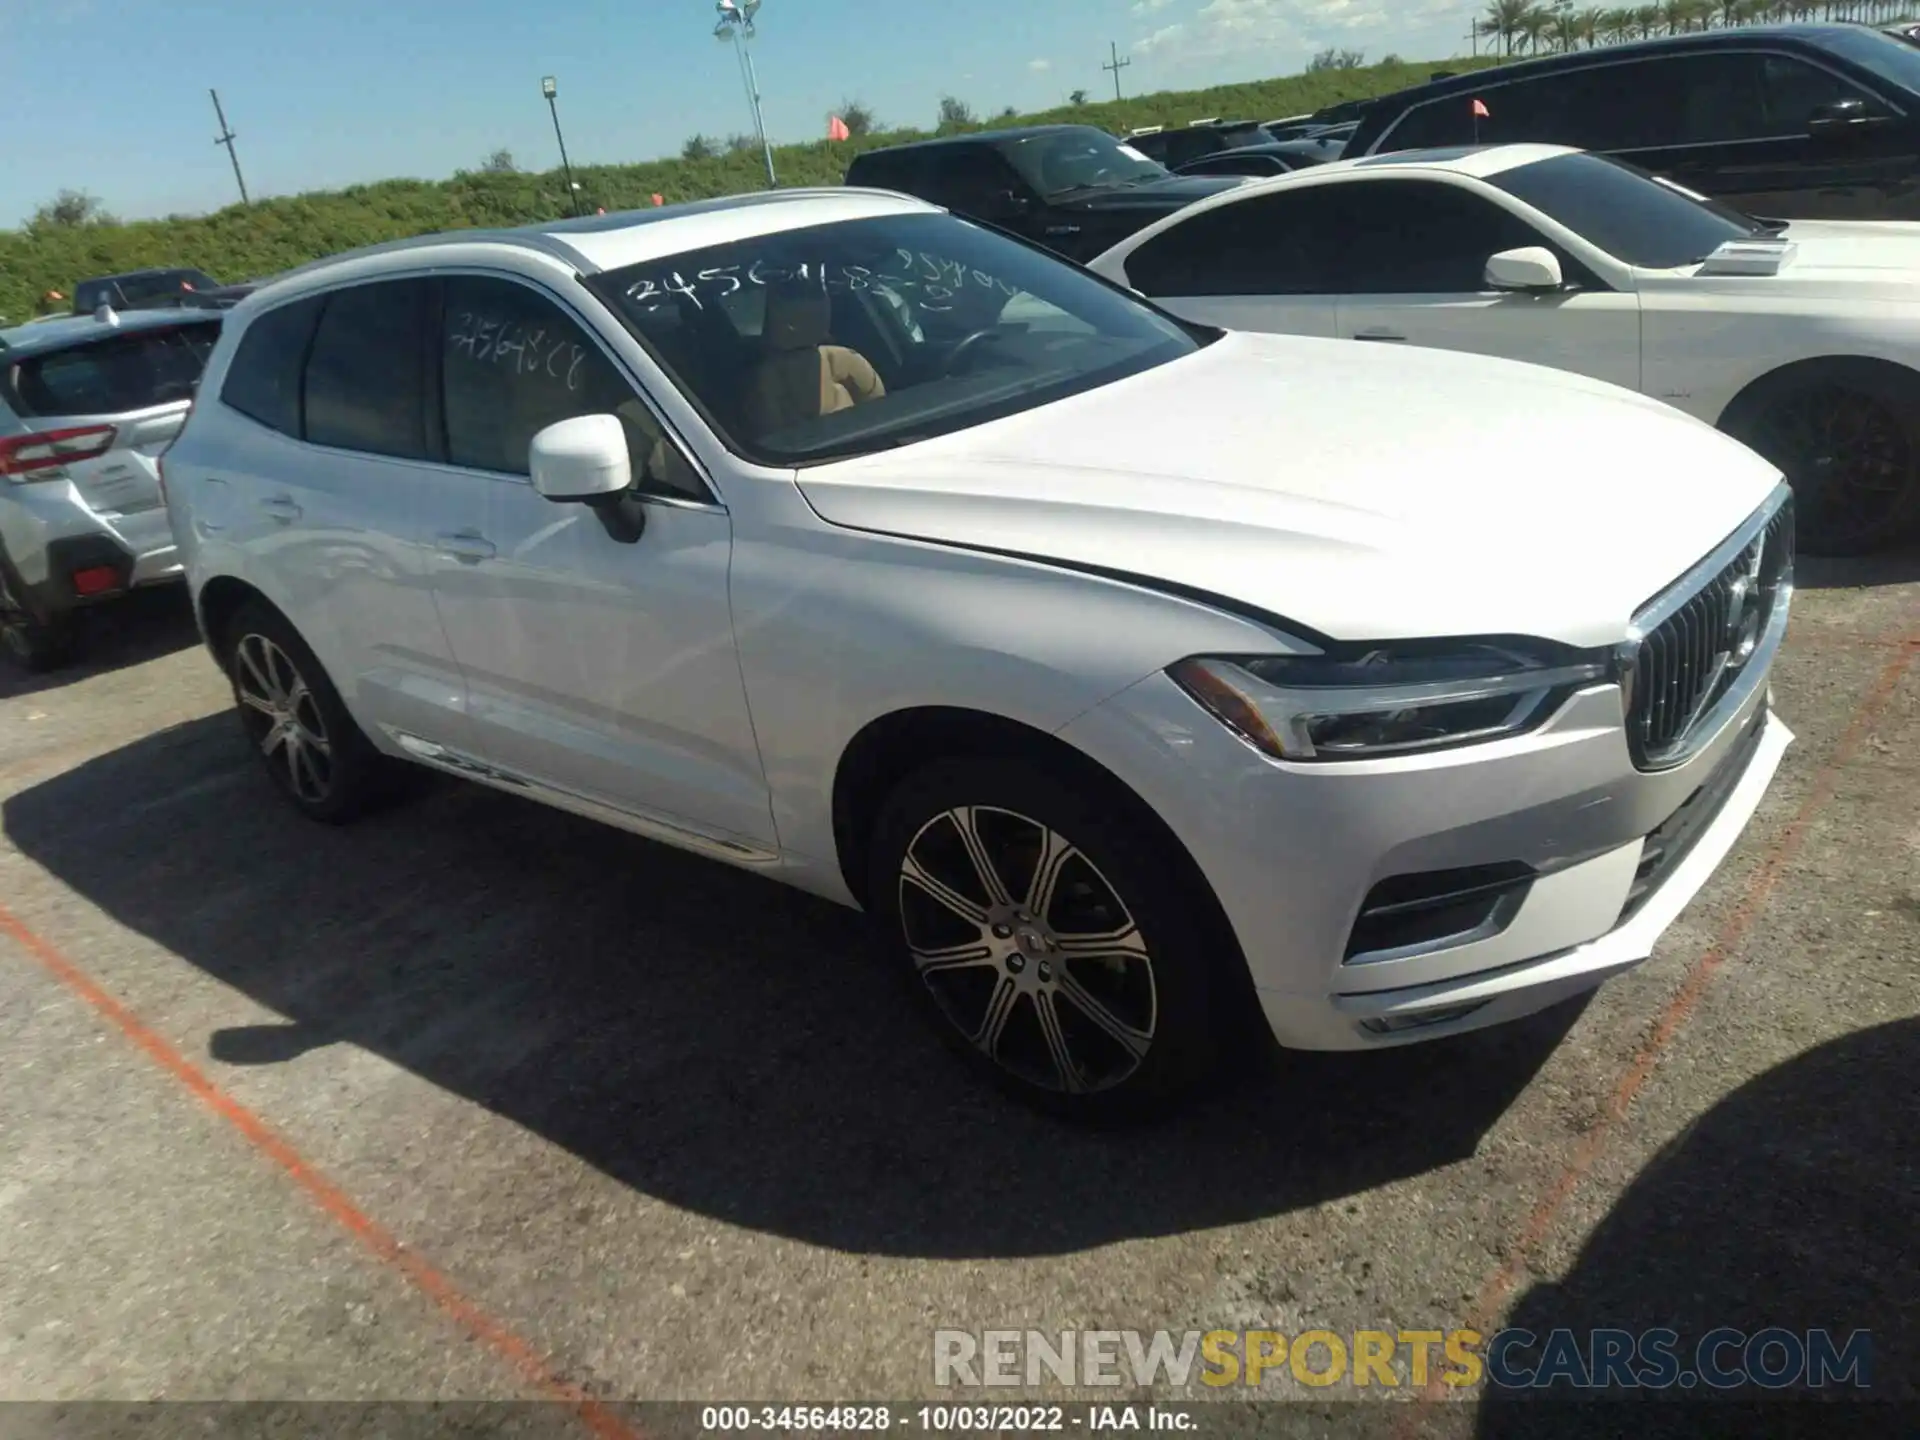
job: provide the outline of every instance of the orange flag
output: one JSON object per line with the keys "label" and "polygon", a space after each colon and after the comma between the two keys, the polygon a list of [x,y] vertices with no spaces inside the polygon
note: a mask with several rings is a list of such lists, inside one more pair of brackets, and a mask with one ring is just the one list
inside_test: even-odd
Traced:
{"label": "orange flag", "polygon": [[830,116],[827,134],[830,141],[844,141],[851,138],[850,130],[846,123],[840,116]]}
{"label": "orange flag", "polygon": [[662,194],[656,192],[651,195],[652,204],[657,207],[665,205],[664,199]]}
{"label": "orange flag", "polygon": [[1483,100],[1477,97],[1472,100],[1472,115],[1477,118],[1490,118],[1490,111]]}

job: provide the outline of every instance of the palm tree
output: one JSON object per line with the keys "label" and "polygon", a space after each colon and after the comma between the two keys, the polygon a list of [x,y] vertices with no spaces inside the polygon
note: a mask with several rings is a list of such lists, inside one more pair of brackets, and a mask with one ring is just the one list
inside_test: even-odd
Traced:
{"label": "palm tree", "polygon": [[1618,43],[1634,38],[1637,29],[1634,10],[1630,8],[1616,8],[1603,11],[1602,34],[1609,43]]}
{"label": "palm tree", "polygon": [[1554,14],[1550,11],[1538,8],[1530,8],[1520,17],[1517,28],[1520,35],[1525,39],[1527,52],[1538,53],[1543,38],[1547,35],[1554,25]]}
{"label": "palm tree", "polygon": [[1552,34],[1554,44],[1561,52],[1568,52],[1574,49],[1578,34],[1578,18],[1570,9],[1557,7],[1548,14],[1548,27]]}
{"label": "palm tree", "polygon": [[1599,43],[1604,27],[1604,20],[1607,12],[1599,8],[1595,7],[1583,10],[1576,17],[1576,30],[1577,38],[1584,47],[1591,48]]}
{"label": "palm tree", "polygon": [[1685,0],[1665,0],[1659,7],[1660,23],[1664,24],[1667,35],[1678,34],[1689,27],[1690,9]]}
{"label": "palm tree", "polygon": [[1662,22],[1662,8],[1654,3],[1638,7],[1634,12],[1635,27],[1639,38],[1649,38],[1655,34]]}
{"label": "palm tree", "polygon": [[1487,32],[1498,36],[1501,41],[1503,54],[1510,56],[1513,51],[1514,37],[1522,28],[1520,23],[1532,8],[1531,0],[1489,0],[1483,27]]}

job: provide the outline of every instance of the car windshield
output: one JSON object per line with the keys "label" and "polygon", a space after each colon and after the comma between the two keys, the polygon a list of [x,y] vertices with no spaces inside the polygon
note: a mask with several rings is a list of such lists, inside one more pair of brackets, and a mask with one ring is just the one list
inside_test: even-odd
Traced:
{"label": "car windshield", "polygon": [[1105,132],[1088,127],[1028,135],[1003,142],[998,148],[1026,182],[1042,195],[1050,198],[1089,188],[1123,186],[1165,178],[1169,172],[1157,162]]}
{"label": "car windshield", "polygon": [[1660,181],[1631,165],[1596,155],[1570,154],[1515,167],[1488,177],[1490,183],[1538,209],[1623,262],[1647,268],[1673,268],[1699,263],[1725,242],[1775,234],[1776,228],[1723,204]]}
{"label": "car windshield", "polygon": [[1037,407],[1174,360],[1197,349],[1213,332],[1184,327],[1073,265],[946,214],[908,213],[787,231],[666,257],[596,277],[594,287],[623,316],[731,449],[763,464],[804,465],[892,448]]}
{"label": "car windshield", "polygon": [[1820,47],[1909,93],[1920,93],[1920,48],[1880,31],[1861,27],[1847,27],[1821,33],[1816,41]]}

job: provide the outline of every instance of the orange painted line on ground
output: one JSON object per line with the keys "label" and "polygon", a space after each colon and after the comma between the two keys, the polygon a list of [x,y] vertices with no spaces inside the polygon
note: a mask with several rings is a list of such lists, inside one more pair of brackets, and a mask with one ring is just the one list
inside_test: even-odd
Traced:
{"label": "orange painted line on ground", "polygon": [[361,1210],[341,1188],[305,1160],[284,1136],[226,1091],[52,945],[0,903],[0,932],[10,937],[41,968],[100,1015],[214,1113],[231,1124],[254,1150],[276,1164],[326,1214],[462,1329],[509,1364],[533,1388],[550,1399],[570,1405],[598,1440],[639,1440],[639,1435],[620,1416],[560,1376],[532,1345],[469,1298],[449,1278]]}
{"label": "orange painted line on ground", "polygon": [[[1816,772],[1799,807],[1771,845],[1740,900],[1712,942],[1690,968],[1681,987],[1666,1006],[1609,1095],[1597,1122],[1582,1136],[1558,1177],[1545,1191],[1512,1239],[1505,1260],[1488,1276],[1477,1295],[1465,1327],[1485,1333],[1526,1267],[1526,1255],[1548,1235],[1566,1204],[1589,1173],[1611,1133],[1649,1079],[1660,1058],[1697,1007],[1710,980],[1745,937],[1800,849],[1811,822],[1831,799],[1841,775],[1920,654],[1920,635],[1884,641],[1895,650],[1862,698],[1830,754]],[[1398,1432],[1411,1435],[1428,1405],[1443,1401],[1448,1388],[1436,1377],[1407,1409]]]}

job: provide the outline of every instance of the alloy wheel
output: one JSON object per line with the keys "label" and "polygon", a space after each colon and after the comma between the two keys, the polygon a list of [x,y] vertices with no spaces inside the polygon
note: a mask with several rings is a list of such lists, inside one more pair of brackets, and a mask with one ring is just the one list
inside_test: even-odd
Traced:
{"label": "alloy wheel", "polygon": [[921,827],[905,850],[898,879],[899,912],[905,940],[919,975],[943,1014],[972,1045],[1006,1071],[1040,1088],[1071,1094],[1094,1093],[1122,1083],[1140,1067],[1154,1041],[1158,1007],[1153,962],[1133,916],[1115,887],[1069,838],[1031,818],[1000,807],[958,807],[941,812]]}
{"label": "alloy wheel", "polygon": [[269,766],[275,770],[298,799],[310,804],[322,804],[332,791],[334,771],[331,743],[313,691],[285,651],[261,633],[244,634],[235,648],[234,686],[247,726]]}
{"label": "alloy wheel", "polygon": [[1874,397],[1841,386],[1822,385],[1805,388],[1771,406],[1758,425],[1755,448],[1779,465],[1796,484],[1804,529],[1839,535],[1871,534],[1894,516],[1913,469],[1913,448],[1897,415]]}

